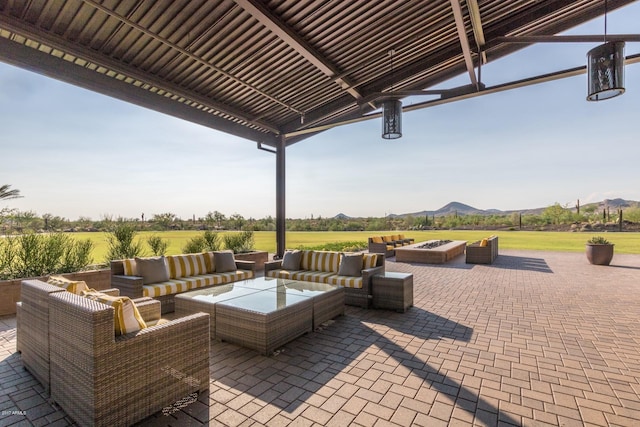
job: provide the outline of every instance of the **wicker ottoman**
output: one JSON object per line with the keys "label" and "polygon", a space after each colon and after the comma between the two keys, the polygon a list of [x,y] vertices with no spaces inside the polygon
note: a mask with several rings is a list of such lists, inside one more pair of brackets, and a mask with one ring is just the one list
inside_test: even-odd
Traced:
{"label": "wicker ottoman", "polygon": [[413,306],[413,275],[408,273],[386,272],[383,274],[372,276],[372,286],[373,308],[391,309],[401,312],[405,312],[409,307]]}
{"label": "wicker ottoman", "polygon": [[203,312],[209,314],[210,324],[210,337],[213,341],[216,337],[216,307],[217,303],[231,299],[258,292],[258,290],[240,287],[234,284],[226,284],[208,288],[182,293],[175,296],[175,313],[176,317],[183,317],[193,313]]}
{"label": "wicker ottoman", "polygon": [[221,340],[234,343],[256,350],[264,355],[269,355],[285,344],[306,333],[312,331],[313,323],[313,302],[312,298],[290,295],[285,292],[273,292],[265,290],[256,293],[225,301],[216,304],[216,337]]}
{"label": "wicker ottoman", "polygon": [[[283,280],[285,292],[290,295],[306,297],[313,299],[313,329],[318,328],[321,324],[338,316],[344,315],[345,309],[345,289],[341,287],[322,283]],[[270,292],[276,292],[279,290],[275,289]]]}

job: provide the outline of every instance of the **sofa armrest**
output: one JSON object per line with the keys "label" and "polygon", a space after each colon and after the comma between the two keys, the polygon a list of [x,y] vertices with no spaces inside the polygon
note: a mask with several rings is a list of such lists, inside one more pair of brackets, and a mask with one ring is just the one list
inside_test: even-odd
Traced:
{"label": "sofa armrest", "polygon": [[275,260],[271,261],[265,262],[264,266],[265,270],[265,276],[268,274],[266,273],[273,270],[277,270],[282,268],[282,260]]}
{"label": "sofa armrest", "polygon": [[363,283],[366,279],[370,279],[375,275],[384,274],[385,272],[385,267],[383,264],[382,266],[378,266],[367,269],[362,270]]}
{"label": "sofa armrest", "polygon": [[372,295],[371,288],[372,277],[375,275],[384,274],[385,270],[384,263],[382,266],[378,266],[371,268],[362,270],[362,283],[363,289],[366,289],[367,295]]}
{"label": "sofa armrest", "polygon": [[237,269],[242,270],[244,270],[255,271],[256,267],[255,265],[255,261],[239,260],[235,260],[236,265]]}
{"label": "sofa armrest", "polygon": [[112,288],[108,289],[105,289],[98,292],[100,292],[110,296],[120,296],[120,289],[116,288]]}
{"label": "sofa armrest", "polygon": [[368,245],[368,249],[370,253],[382,253],[384,254],[387,250],[387,245],[391,246],[395,246],[394,244],[390,243],[379,243],[369,242]]}
{"label": "sofa armrest", "polygon": [[151,322],[159,320],[161,317],[161,302],[150,297],[144,297],[133,300],[141,316],[145,322]]}
{"label": "sofa armrest", "polygon": [[138,276],[111,275],[111,285],[114,287],[119,289],[122,296],[127,296],[130,298],[139,298],[143,296],[143,277]]}

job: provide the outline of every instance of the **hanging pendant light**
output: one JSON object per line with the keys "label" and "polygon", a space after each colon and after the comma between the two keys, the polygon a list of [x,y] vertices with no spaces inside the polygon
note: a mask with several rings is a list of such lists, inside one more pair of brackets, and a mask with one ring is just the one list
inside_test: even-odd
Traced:
{"label": "hanging pendant light", "polygon": [[383,101],[382,108],[383,112],[382,133],[382,138],[387,139],[396,139],[402,137],[402,103],[400,100],[391,98]]}
{"label": "hanging pendant light", "polygon": [[622,41],[607,42],[607,0],[604,1],[604,44],[591,49],[587,54],[588,101],[598,101],[612,98],[625,92],[624,83],[624,66],[625,58],[624,51],[625,43]]}
{"label": "hanging pendant light", "polygon": [[[399,139],[402,135],[402,102],[393,96],[393,84],[392,82],[391,95],[389,98],[383,100],[382,105],[382,139]],[[393,78],[393,58],[394,50],[389,50],[388,53],[391,59],[391,66],[392,80]]]}
{"label": "hanging pendant light", "polygon": [[598,101],[608,99],[620,95],[625,92],[624,83],[624,63],[625,59],[624,50],[625,43],[621,41],[615,42],[608,42],[590,50],[587,55],[588,94],[587,101]]}

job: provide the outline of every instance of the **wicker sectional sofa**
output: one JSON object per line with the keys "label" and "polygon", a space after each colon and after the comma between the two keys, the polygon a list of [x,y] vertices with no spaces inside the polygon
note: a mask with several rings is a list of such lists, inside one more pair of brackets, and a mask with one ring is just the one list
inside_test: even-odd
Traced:
{"label": "wicker sectional sofa", "polygon": [[132,298],[151,297],[159,300],[162,304],[162,313],[169,313],[174,311],[174,296],[179,293],[206,287],[220,285],[253,278],[255,274],[255,262],[235,260],[231,252],[209,252],[197,254],[187,254],[150,258],[140,258],[111,261],[111,286],[120,290],[121,295]]}
{"label": "wicker sectional sofa", "polygon": [[386,257],[391,257],[395,255],[395,248],[407,245],[414,244],[414,238],[406,238],[402,233],[397,235],[378,236],[368,237],[368,249],[370,253],[383,253]]}
{"label": "wicker sectional sofa", "polygon": [[[277,260],[265,263],[265,277],[271,277],[330,284],[340,286],[345,289],[345,304],[356,305],[368,309],[371,298],[371,278],[377,274],[383,274],[385,270],[384,257],[383,253],[357,254],[346,254],[330,251],[301,250],[300,255],[300,264],[292,266],[287,264],[287,252],[282,260]],[[341,265],[347,257],[362,255],[361,267],[357,273],[348,275],[341,275]]]}

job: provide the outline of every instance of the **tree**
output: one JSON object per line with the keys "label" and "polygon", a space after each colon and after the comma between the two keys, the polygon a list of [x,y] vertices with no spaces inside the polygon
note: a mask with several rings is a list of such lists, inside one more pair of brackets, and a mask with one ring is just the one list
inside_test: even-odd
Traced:
{"label": "tree", "polygon": [[237,213],[234,213],[234,214],[230,216],[229,220],[233,229],[237,230],[241,230],[244,225],[246,221],[243,216]]}
{"label": "tree", "polygon": [[49,213],[44,213],[42,217],[44,221],[44,230],[59,230],[63,228],[64,224],[68,222],[65,218],[59,216],[55,216]]}
{"label": "tree", "polygon": [[226,220],[226,219],[225,215],[216,210],[216,211],[213,212],[213,217],[216,223],[217,227],[221,227],[221,223]]}
{"label": "tree", "polygon": [[164,213],[160,214],[154,214],[152,220],[154,222],[164,229],[167,230],[170,228],[171,224],[175,221],[176,217],[176,215],[172,213]]}
{"label": "tree", "polygon": [[549,207],[544,210],[541,216],[545,220],[550,224],[558,225],[562,223],[564,218],[570,217],[570,212],[567,208],[563,207],[557,202],[555,204]]}
{"label": "tree", "polygon": [[4,185],[0,186],[0,200],[7,200],[19,198],[23,197],[19,194],[20,190],[16,189],[10,190],[11,185]]}

